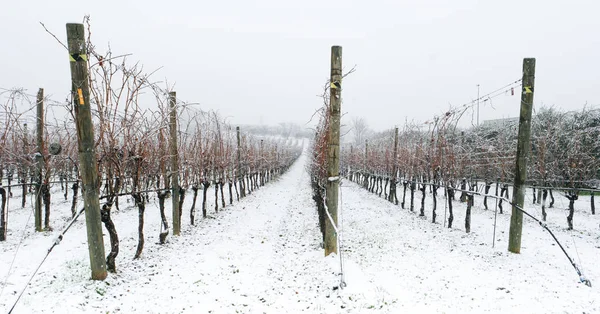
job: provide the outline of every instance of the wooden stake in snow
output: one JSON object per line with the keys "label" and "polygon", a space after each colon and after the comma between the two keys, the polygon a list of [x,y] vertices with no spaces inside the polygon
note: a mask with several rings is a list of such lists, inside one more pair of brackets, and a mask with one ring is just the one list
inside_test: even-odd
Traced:
{"label": "wooden stake in snow", "polygon": [[99,202],[99,187],[94,139],[94,131],[92,122],[89,98],[88,73],[88,67],[84,28],[84,24],[66,24],[72,82],[72,97],[75,115],[78,140],[79,161],[82,181],[89,254],[93,280],[104,280],[107,275]]}
{"label": "wooden stake in snow", "polygon": [[180,235],[180,231],[181,219],[179,201],[180,203],[180,197],[179,176],[177,136],[178,136],[177,122],[176,91],[169,92],[169,101],[170,121],[169,125],[170,131],[170,136],[169,145],[171,161],[171,179],[172,201],[173,223],[173,235]]}
{"label": "wooden stake in snow", "polygon": [[43,135],[44,127],[44,89],[40,88],[37,94],[37,118],[36,129],[37,151],[35,156],[36,164],[36,181],[37,179],[35,194],[35,208],[34,212],[35,230],[39,232],[43,231],[42,226],[42,191],[43,177],[42,173],[43,171],[44,133]]}
{"label": "wooden stake in snow", "polygon": [[527,178],[527,159],[530,149],[531,122],[533,98],[535,75],[535,58],[525,58],[523,62],[523,67],[522,90],[517,149],[517,154],[515,175],[512,204],[513,203],[512,209],[509,238],[509,244],[508,251],[515,253],[520,253],[521,245],[523,214],[517,207],[524,208],[524,194],[526,188],[524,184]]}
{"label": "wooden stake in snow", "polygon": [[340,150],[339,146],[340,136],[341,85],[342,77],[342,47],[338,46],[333,46],[331,52],[331,67],[330,90],[330,121],[328,141],[327,160],[327,174],[328,178],[326,186],[326,195],[327,209],[333,221],[326,220],[325,235],[325,256],[338,252],[337,241],[338,236],[334,229],[337,228],[338,195],[339,189],[339,164]]}

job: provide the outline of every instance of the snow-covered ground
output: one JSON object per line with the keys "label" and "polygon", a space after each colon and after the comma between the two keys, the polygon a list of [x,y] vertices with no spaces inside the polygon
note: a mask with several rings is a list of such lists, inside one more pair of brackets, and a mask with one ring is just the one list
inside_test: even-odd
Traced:
{"label": "snow-covered ground", "polygon": [[[132,260],[137,243],[137,209],[121,198],[121,209],[112,216],[122,241],[115,274],[111,274],[104,282],[90,281],[84,220],[77,222],[44,263],[16,307],[14,313],[400,313],[600,313],[600,270],[596,264],[600,259],[600,217],[589,215],[589,196],[576,202],[575,231],[566,231],[566,201],[557,197],[556,208],[549,210],[549,226],[595,286],[591,289],[579,283],[575,271],[548,233],[526,218],[524,226],[522,252],[518,255],[507,253],[509,214],[498,215],[495,248],[491,246],[494,216],[493,210],[484,211],[478,198],[473,213],[471,234],[464,233],[464,205],[456,202],[454,229],[443,228],[444,204],[438,202],[438,225],[430,222],[430,198],[426,203],[427,220],[363,190],[353,183],[344,180],[342,187],[342,254],[346,287],[339,290],[340,257],[336,256],[323,257],[315,209],[305,168],[307,158],[303,155],[286,174],[242,200],[215,214],[213,194],[209,190],[210,219],[200,219],[196,226],[190,226],[188,217],[191,204],[191,193],[185,199],[182,236],[169,236],[167,245],[157,244],[160,227],[159,214],[155,199],[146,208],[146,245],[141,259]],[[0,244],[0,272],[2,288],[0,311],[7,312],[61,229],[68,221],[70,204],[55,193],[54,197],[53,232],[34,233],[30,205],[22,210],[16,195],[10,202],[9,240]],[[539,217],[539,206],[528,205],[528,210]],[[108,237],[104,236],[108,252]]]}

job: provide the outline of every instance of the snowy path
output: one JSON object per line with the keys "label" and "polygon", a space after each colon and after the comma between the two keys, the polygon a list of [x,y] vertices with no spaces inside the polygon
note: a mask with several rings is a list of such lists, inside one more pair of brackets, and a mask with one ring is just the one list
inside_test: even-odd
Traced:
{"label": "snowy path", "polygon": [[[146,208],[146,246],[141,259],[132,261],[137,243],[137,210],[125,201],[113,217],[121,240],[121,249],[117,262],[117,274],[112,274],[103,282],[92,282],[89,277],[84,223],[79,221],[52,253],[30,285],[14,313],[384,313],[600,313],[600,271],[596,265],[600,258],[600,239],[596,230],[600,217],[577,212],[575,231],[564,231],[563,210],[556,208],[549,212],[549,224],[569,252],[581,259],[587,275],[595,285],[591,289],[578,283],[574,270],[546,232],[526,219],[522,255],[513,255],[506,252],[509,215],[499,215],[496,248],[490,246],[493,214],[476,206],[473,211],[472,233],[463,232],[464,206],[455,202],[455,227],[451,229],[435,224],[369,193],[345,180],[342,189],[343,254],[347,287],[339,290],[339,256],[323,258],[315,208],[305,167],[306,157],[302,156],[285,175],[217,214],[210,205],[209,219],[199,219],[197,226],[190,226],[188,218],[192,196],[185,197],[182,237],[169,237],[167,245],[156,244],[160,223],[155,199]],[[54,215],[55,232],[33,234],[28,209],[12,209],[10,239],[1,245],[0,275],[5,276],[21,236],[20,226],[29,224],[0,301],[0,312],[7,311],[67,219],[70,203],[56,200],[60,209]],[[438,212],[438,222],[443,221],[444,209],[442,204]],[[207,203],[215,204],[210,196]]]}
{"label": "snowy path", "polygon": [[[253,193],[240,202],[228,207],[216,214],[211,211],[211,218],[202,221],[196,226],[185,225],[181,237],[169,239],[170,243],[164,246],[156,245],[158,211],[154,206],[147,209],[146,228],[147,244],[141,260],[131,260],[136,244],[137,210],[132,209],[118,213],[114,218],[121,237],[121,251],[117,261],[118,274],[110,274],[106,282],[93,282],[89,280],[83,224],[78,226],[53,253],[34,280],[16,309],[16,313],[77,313],[81,312],[112,313],[237,313],[275,313],[283,310],[317,312],[332,306],[329,296],[337,280],[333,269],[336,265],[323,258],[316,216],[303,156],[281,178]],[[11,275],[12,280],[24,280],[27,272],[23,271],[23,279]],[[45,242],[38,250],[44,251]],[[6,310],[10,304],[3,302]],[[192,200],[188,195],[186,204]]]}

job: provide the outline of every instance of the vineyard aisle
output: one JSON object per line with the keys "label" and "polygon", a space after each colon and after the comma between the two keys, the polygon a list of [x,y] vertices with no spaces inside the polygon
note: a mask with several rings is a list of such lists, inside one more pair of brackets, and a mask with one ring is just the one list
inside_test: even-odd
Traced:
{"label": "vineyard aisle", "polygon": [[[448,230],[367,192],[350,182],[342,181],[342,213],[344,271],[347,287],[339,290],[339,256],[323,257],[318,221],[306,171],[307,156],[303,155],[286,174],[237,203],[215,214],[211,206],[210,219],[200,219],[198,226],[190,226],[188,219],[191,197],[186,197],[181,237],[169,237],[169,244],[162,246],[156,243],[161,223],[154,200],[146,208],[146,247],[140,259],[132,260],[137,242],[137,209],[123,200],[121,211],[115,213],[114,219],[121,239],[121,250],[117,262],[117,274],[110,274],[105,282],[91,282],[89,278],[84,224],[79,221],[50,256],[30,285],[14,313],[356,313],[587,313],[600,312],[598,285],[600,274],[596,265],[600,251],[597,233],[577,233],[573,240],[561,229],[558,236],[573,254],[575,241],[587,275],[595,285],[592,289],[577,283],[576,274],[549,235],[526,219],[522,255],[507,253],[508,215],[499,215],[496,248],[490,248],[491,212],[474,211],[471,234],[466,234],[460,227],[464,208],[457,203],[455,210],[456,229]],[[29,233],[19,252],[0,302],[0,312],[6,312],[55,237]],[[11,240],[0,256],[0,269],[4,277],[18,240]],[[12,216],[15,224],[24,225],[28,216],[18,211]],[[60,209],[69,215],[69,203],[65,202]],[[442,204],[438,216],[442,222],[444,209]],[[17,238],[21,233],[13,232],[12,239]]]}
{"label": "vineyard aisle", "polygon": [[[156,244],[160,225],[158,211],[153,201],[146,209],[146,247],[140,260],[132,260],[137,240],[137,210],[130,204],[115,215],[114,219],[121,239],[121,250],[117,259],[117,274],[110,274],[105,282],[93,282],[89,279],[83,223],[78,222],[49,257],[17,306],[14,313],[237,313],[279,313],[283,311],[316,313],[327,310],[339,310],[343,304],[341,299],[334,299],[339,270],[336,258],[323,258],[317,214],[312,201],[308,175],[305,170],[307,157],[302,155],[286,174],[237,203],[215,214],[211,206],[210,219],[201,220],[197,226],[190,226],[188,219],[191,197],[186,197],[181,238],[168,237],[170,243],[164,246]],[[6,312],[16,298],[16,292],[26,281],[41,259],[52,238],[32,235],[21,249],[0,304],[0,312]],[[3,252],[2,269],[8,268],[13,250]]]}

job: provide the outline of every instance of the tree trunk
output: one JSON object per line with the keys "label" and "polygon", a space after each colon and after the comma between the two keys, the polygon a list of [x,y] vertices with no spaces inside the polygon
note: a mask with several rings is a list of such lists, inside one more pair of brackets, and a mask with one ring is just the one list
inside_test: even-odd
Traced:
{"label": "tree trunk", "polygon": [[[384,191],[384,198],[389,200],[387,191],[389,183],[389,178],[385,178],[385,185],[383,189]],[[390,192],[390,197],[391,195],[391,190]]]}
{"label": "tree trunk", "polygon": [[138,243],[136,251],[134,256],[134,260],[140,257],[143,250],[144,244],[144,235],[143,231],[144,225],[144,219],[145,205],[144,198],[138,193],[133,193],[132,196],[134,199],[135,203],[138,208]]}
{"label": "tree trunk", "polygon": [[461,182],[461,184],[460,189],[462,190],[461,192],[460,201],[461,203],[466,202],[467,198],[466,187],[466,179],[463,178]]}
{"label": "tree trunk", "polygon": [[465,231],[468,233],[470,233],[471,227],[471,210],[473,203],[473,197],[475,197],[471,194],[467,194],[466,198],[467,204],[467,206],[465,218]]}
{"label": "tree trunk", "polygon": [[448,200],[449,211],[448,224],[448,228],[452,228],[452,223],[454,218],[453,215],[452,199],[454,195],[454,190],[450,187],[447,188]]}
{"label": "tree trunk", "polygon": [[542,220],[545,221],[546,221],[547,216],[546,207],[546,202],[548,194],[548,190],[547,189],[543,189],[542,200]]}
{"label": "tree trunk", "polygon": [[426,189],[426,185],[424,184],[423,183],[419,189],[422,193],[421,205],[420,212],[419,216],[424,217],[425,215],[425,205]]}
{"label": "tree trunk", "polygon": [[553,196],[552,190],[550,188],[549,193],[551,200],[549,206],[549,208],[553,208],[553,207],[555,200]]}
{"label": "tree trunk", "polygon": [[6,207],[6,202],[7,194],[5,189],[1,187],[0,188],[0,196],[1,200],[0,207],[0,241],[6,241],[7,237],[7,226],[8,210]]}
{"label": "tree trunk", "polygon": [[179,204],[178,202],[179,210],[179,214],[180,228],[181,226],[181,219],[183,211],[183,205],[185,197],[186,190],[184,188],[180,187],[179,188]]}
{"label": "tree trunk", "polygon": [[78,199],[78,195],[79,183],[77,180],[72,186],[73,194],[72,198],[72,202],[71,209],[72,217],[76,217],[75,216],[77,212],[76,209]]}
{"label": "tree trunk", "polygon": [[50,203],[51,197],[48,184],[44,183],[46,184],[42,184],[41,190],[44,206],[45,211],[44,218],[44,226],[46,231],[52,231],[52,229],[50,226]]}
{"label": "tree trunk", "polygon": [[198,191],[198,187],[197,185],[193,185],[192,187],[193,193],[193,202],[190,211],[190,219],[191,225],[194,225],[195,212],[195,208],[197,199]]}
{"label": "tree trunk", "polygon": [[230,180],[228,183],[228,187],[229,195],[230,205],[234,204],[233,203],[233,199],[232,188],[233,183]]}
{"label": "tree trunk", "polygon": [[219,184],[220,191],[222,204],[222,208],[223,208],[227,205],[226,204],[224,196],[224,191],[223,186],[224,188],[224,182],[222,181],[220,181]]}
{"label": "tree trunk", "polygon": [[[487,195],[488,194],[491,187],[491,182],[487,181],[486,180],[485,187],[485,192],[486,196],[484,196],[483,204],[485,209],[488,210],[488,206],[487,201],[488,198]],[[497,194],[497,191],[496,192]]]}
{"label": "tree trunk", "polygon": [[215,189],[214,187],[215,194],[214,192],[215,200],[215,212],[218,212],[219,204],[218,192],[219,190],[219,183],[217,182],[215,182]]}
{"label": "tree trunk", "polygon": [[432,215],[432,223],[436,223],[436,219],[437,199],[437,191],[439,187],[438,185],[434,183],[432,187],[433,204]]}
{"label": "tree trunk", "polygon": [[210,182],[208,181],[204,181],[203,184],[204,189],[203,190],[203,199],[202,206],[203,218],[207,218],[207,189],[209,188],[210,184]]}
{"label": "tree trunk", "polygon": [[401,206],[404,210],[405,206],[405,202],[407,186],[407,181],[405,181],[407,180],[403,181],[403,200],[401,204]]}
{"label": "tree trunk", "polygon": [[568,226],[568,230],[573,230],[573,226],[574,206],[574,201],[578,199],[578,195],[575,193],[571,193],[571,192],[565,196],[569,199],[569,214],[567,218]]}
{"label": "tree trunk", "polygon": [[591,199],[590,197],[591,203],[591,211],[592,215],[595,215],[595,205],[594,196],[594,192],[591,192]]}
{"label": "tree trunk", "polygon": [[167,219],[165,213],[165,200],[167,196],[170,193],[167,191],[161,191],[163,192],[158,192],[159,206],[162,224],[161,231],[159,235],[159,243],[162,244],[166,243],[166,239],[168,235],[169,231],[169,227]]}
{"label": "tree trunk", "polygon": [[532,188],[532,192],[533,200],[532,204],[534,204],[535,205],[537,201],[536,193],[537,195],[536,191],[535,184]]}
{"label": "tree trunk", "polygon": [[26,204],[27,187],[26,180],[27,179],[23,179],[22,184],[23,182],[22,189],[22,208],[25,208]]}
{"label": "tree trunk", "polygon": [[111,252],[107,255],[106,260],[107,270],[114,273],[116,270],[115,260],[119,252],[119,241],[115,226],[111,218],[110,214],[112,203],[107,203],[103,205],[101,212],[101,220],[104,224],[109,234],[111,245]]}
{"label": "tree trunk", "polygon": [[415,182],[411,182],[410,191],[411,195],[410,202],[410,211],[413,212],[414,212],[414,193],[416,188],[416,184]]}
{"label": "tree trunk", "polygon": [[[240,197],[240,195],[238,190],[238,186],[237,185],[239,184],[234,183],[233,186],[235,191],[236,197],[236,199],[239,203]],[[236,181],[239,182],[241,181]]]}

